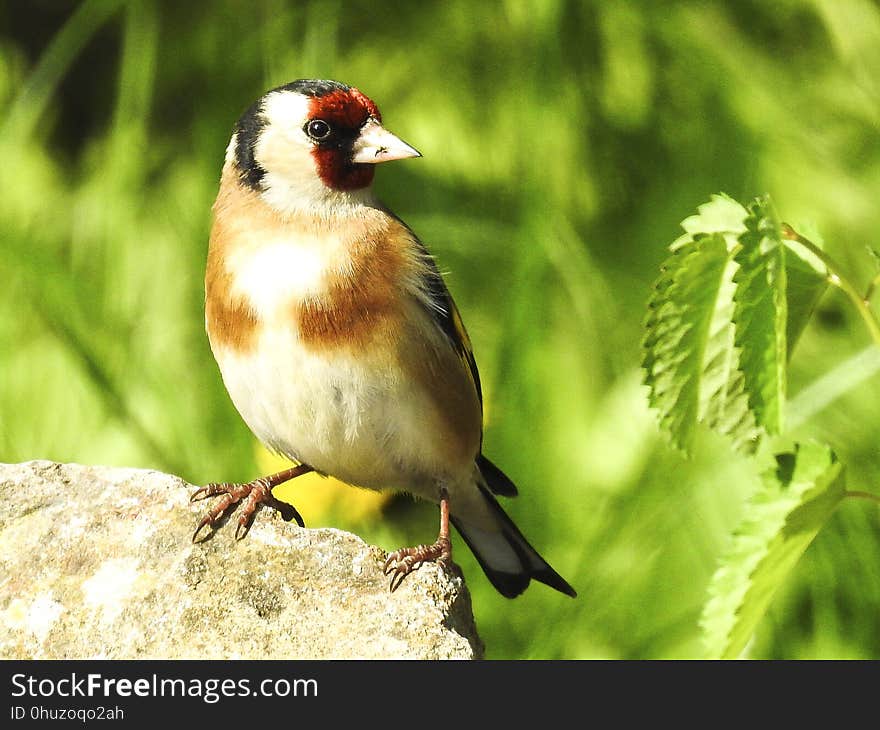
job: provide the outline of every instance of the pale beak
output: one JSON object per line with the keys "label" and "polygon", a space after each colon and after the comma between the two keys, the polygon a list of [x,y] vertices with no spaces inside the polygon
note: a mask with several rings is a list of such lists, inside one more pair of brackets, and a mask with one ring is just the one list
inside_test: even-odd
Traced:
{"label": "pale beak", "polygon": [[352,162],[364,164],[375,164],[389,161],[422,156],[419,152],[388,131],[376,121],[371,119],[364,125],[359,136],[354,142],[353,149]]}

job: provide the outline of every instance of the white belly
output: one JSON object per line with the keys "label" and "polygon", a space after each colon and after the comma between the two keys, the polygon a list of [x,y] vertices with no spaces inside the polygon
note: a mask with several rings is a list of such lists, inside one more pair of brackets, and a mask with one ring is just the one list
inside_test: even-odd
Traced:
{"label": "white belly", "polygon": [[379,362],[370,358],[369,353],[340,350],[318,356],[306,349],[288,329],[264,329],[256,347],[245,354],[215,347],[215,354],[228,392],[243,419],[258,438],[271,449],[349,483],[375,489],[400,489],[434,498],[438,481],[459,480],[459,469],[445,463],[432,438],[431,405],[388,359]]}

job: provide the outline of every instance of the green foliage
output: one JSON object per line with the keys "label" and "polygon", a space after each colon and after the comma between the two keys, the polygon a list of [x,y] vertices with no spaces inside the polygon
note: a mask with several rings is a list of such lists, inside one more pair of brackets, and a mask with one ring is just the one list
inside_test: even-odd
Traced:
{"label": "green foliage", "polygon": [[736,658],[742,653],[775,593],[784,582],[802,554],[827,522],[844,495],[844,469],[830,448],[808,442],[793,452],[777,454],[777,465],[763,474],[761,486],[749,499],[742,522],[735,532],[732,545],[724,557],[710,584],[709,597],[701,621],[710,658]]}
{"label": "green foliage", "polygon": [[739,248],[734,257],[736,265],[733,321],[736,331],[735,343],[740,352],[739,367],[743,375],[750,408],[758,425],[771,435],[781,433],[783,426],[783,409],[787,389],[786,358],[787,298],[785,249],[782,243],[780,227],[768,200],[757,200],[749,206],[749,213],[745,220],[746,231],[738,237]]}
{"label": "green foliage", "polygon": [[648,304],[642,360],[651,405],[659,412],[660,424],[669,434],[674,444],[690,454],[699,422],[730,438],[736,449],[754,450],[762,432],[772,435],[782,432],[789,356],[827,286],[827,279],[804,252],[787,252],[780,225],[768,199],[756,199],[747,209],[726,195],[716,195],[681,224],[687,233],[669,245],[673,255],[665,262]]}
{"label": "green foliage", "polygon": [[717,195],[681,224],[687,233],[670,245],[672,256],[665,263],[649,304],[642,358],[651,405],[659,411],[661,426],[668,431],[675,445],[690,453],[698,422],[730,437],[736,448],[755,448],[761,427],[770,434],[780,432],[784,398],[787,310],[785,260],[779,229],[766,201],[755,201],[748,210],[725,195]]}
{"label": "green foliage", "polygon": [[[779,221],[767,197],[754,200],[746,209],[724,196],[715,196],[682,224],[688,234],[671,243],[672,257],[664,266],[649,304],[642,358],[652,406],[660,412],[660,423],[678,446],[692,452],[698,421],[731,438],[735,448],[744,444],[735,426],[747,423],[756,440],[758,427],[769,437],[782,433],[790,355],[830,280],[847,293],[857,291],[822,250]],[[713,578],[701,621],[711,657],[730,658],[740,655],[774,596],[817,533],[825,526],[844,494],[841,463],[828,447],[811,444],[777,456],[777,468],[764,473],[760,489],[752,495],[732,546]],[[865,378],[850,367],[836,370],[831,381],[811,385],[812,397],[827,401]],[[857,295],[851,297],[874,335],[877,319]],[[712,410],[698,407],[702,401],[712,405]]]}
{"label": "green foliage", "polygon": [[787,324],[784,336],[787,348],[786,359],[791,359],[795,346],[803,333],[819,302],[828,289],[829,284],[827,274],[821,264],[804,251],[790,248],[785,251],[785,264]]}
{"label": "green foliage", "polygon": [[743,379],[736,366],[736,352],[733,346],[733,331],[729,317],[723,316],[731,303],[731,281],[728,244],[722,232],[701,232],[675,243],[672,255],[663,265],[663,273],[655,286],[646,323],[647,334],[643,343],[643,366],[647,373],[646,382],[650,388],[650,404],[659,410],[661,425],[669,431],[675,444],[685,450],[691,450],[697,422],[705,420],[722,432],[731,434],[735,441],[749,438],[753,429],[743,397]]}
{"label": "green foliage", "polygon": [[[678,426],[693,454],[685,460],[660,437],[637,367],[646,296],[676,222],[715,189],[742,197],[768,189],[780,211],[802,231],[821,228],[846,272],[872,266],[861,243],[877,244],[880,216],[879,86],[880,10],[864,0],[622,3],[537,0],[527,3],[397,3],[263,0],[178,3],[156,0],[0,4],[0,460],[43,458],[173,470],[194,483],[256,476],[255,441],[229,402],[204,336],[202,279],[211,205],[234,118],[266,88],[300,77],[330,77],[354,84],[377,101],[390,128],[423,152],[423,159],[386,165],[375,175],[378,195],[414,228],[439,261],[473,340],[486,394],[486,453],[517,481],[522,496],[504,503],[533,543],[580,592],[575,602],[536,585],[513,603],[496,595],[459,541],[455,545],[490,658],[689,657],[704,653],[698,622],[711,574],[757,478],[754,462],[728,444],[754,447],[757,432],[733,340],[733,260],[722,273],[708,331],[686,333],[698,378],[662,397],[657,409],[684,396],[692,414]],[[806,289],[795,282],[796,249],[786,249],[788,392],[807,407],[787,410],[788,437],[832,442],[853,485],[879,485],[880,380],[858,324],[835,289],[824,296],[825,270],[806,256]],[[880,540],[876,509],[846,500],[818,536],[773,602],[749,653],[751,657],[880,657]],[[403,498],[370,525],[304,511],[307,524],[352,528],[386,550],[431,539],[437,511]],[[745,208],[729,198],[685,221],[685,241],[721,233],[730,254],[744,228]],[[839,569],[852,553],[860,556],[859,570]],[[845,377],[826,383],[841,361],[849,365]],[[691,285],[679,271],[673,294]]]}

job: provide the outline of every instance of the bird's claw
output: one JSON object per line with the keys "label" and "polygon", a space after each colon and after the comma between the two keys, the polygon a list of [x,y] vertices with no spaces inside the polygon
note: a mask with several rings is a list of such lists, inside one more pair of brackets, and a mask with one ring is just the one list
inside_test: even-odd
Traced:
{"label": "bird's claw", "polygon": [[300,527],[305,527],[303,518],[293,506],[277,499],[272,495],[271,486],[267,479],[262,478],[242,484],[220,483],[211,483],[196,490],[190,497],[190,502],[218,495],[223,495],[208,510],[197,526],[192,538],[193,543],[197,542],[199,534],[205,526],[213,528],[215,524],[228,509],[243,501],[242,511],[237,524],[234,536],[236,540],[241,540],[246,536],[253,522],[257,508],[264,504],[277,510],[285,521],[295,520]]}
{"label": "bird's claw", "polygon": [[190,502],[195,502],[222,493],[228,493],[235,485],[228,483],[210,483],[197,489],[190,497]]}
{"label": "bird's claw", "polygon": [[201,521],[198,524],[193,534],[191,539],[192,543],[199,542],[198,537],[201,530],[206,526],[213,526],[213,522],[211,519],[210,515],[205,515]]}
{"label": "bird's claw", "polygon": [[390,591],[394,592],[411,572],[417,570],[426,562],[433,562],[445,570],[449,567],[451,560],[451,544],[449,540],[441,538],[431,545],[421,545],[414,547],[402,548],[389,554],[383,566],[383,575],[391,575]]}

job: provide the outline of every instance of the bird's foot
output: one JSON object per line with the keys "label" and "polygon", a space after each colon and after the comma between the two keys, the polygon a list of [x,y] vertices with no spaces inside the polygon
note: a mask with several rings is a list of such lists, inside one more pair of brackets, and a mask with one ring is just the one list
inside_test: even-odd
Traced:
{"label": "bird's foot", "polygon": [[191,496],[190,502],[215,496],[222,495],[207,511],[192,536],[192,542],[197,542],[201,530],[207,526],[213,530],[217,522],[227,510],[243,501],[244,502],[235,533],[235,539],[240,540],[246,535],[253,521],[257,508],[262,504],[278,510],[285,521],[296,520],[300,527],[305,527],[302,517],[293,506],[275,498],[271,490],[278,482],[272,477],[264,477],[245,483],[211,483],[196,490]]}
{"label": "bird's foot", "polygon": [[384,565],[383,573],[391,576],[390,591],[394,592],[400,585],[406,576],[420,567],[424,562],[433,562],[444,569],[448,569],[452,562],[451,540],[447,537],[441,535],[436,542],[431,545],[421,545],[414,547],[402,548],[389,554]]}

